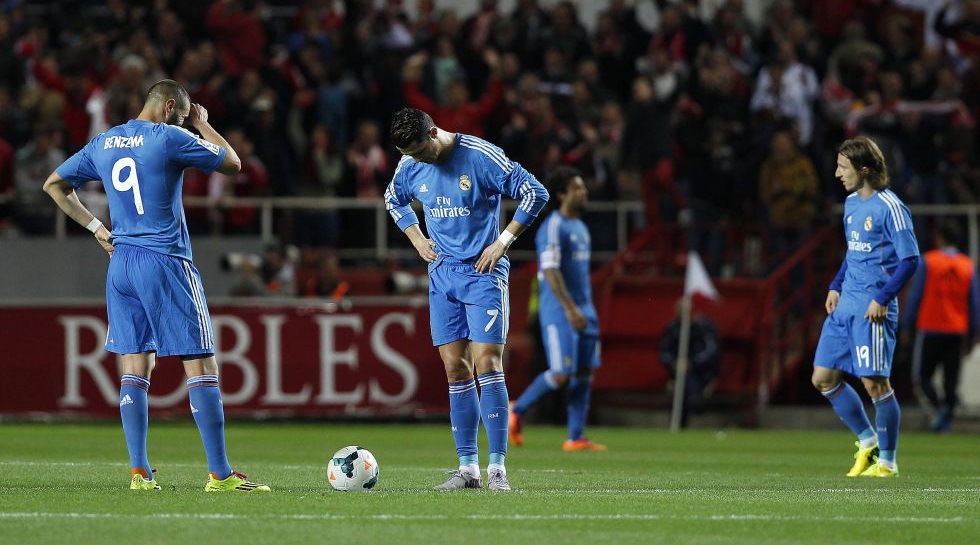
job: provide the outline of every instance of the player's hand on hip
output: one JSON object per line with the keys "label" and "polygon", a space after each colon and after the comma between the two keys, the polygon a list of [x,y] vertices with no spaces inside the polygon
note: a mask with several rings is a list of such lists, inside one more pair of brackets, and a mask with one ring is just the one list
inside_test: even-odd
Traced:
{"label": "player's hand on hip", "polygon": [[475,265],[477,272],[483,273],[487,273],[492,271],[499,260],[504,254],[506,250],[504,244],[499,241],[495,241],[484,250]]}
{"label": "player's hand on hip", "polygon": [[840,297],[840,293],[834,290],[829,290],[825,304],[826,313],[831,314],[835,310],[839,302]]}
{"label": "player's hand on hip", "polygon": [[438,258],[438,254],[434,250],[436,243],[430,239],[423,239],[420,243],[415,246],[421,258],[428,263],[434,262]]}
{"label": "player's hand on hip", "polygon": [[884,321],[887,316],[887,307],[880,304],[876,301],[872,299],[864,317],[873,323],[879,323]]}
{"label": "player's hand on hip", "polygon": [[103,226],[96,230],[94,235],[97,240],[110,257],[113,255],[114,249],[112,242],[111,232]]}

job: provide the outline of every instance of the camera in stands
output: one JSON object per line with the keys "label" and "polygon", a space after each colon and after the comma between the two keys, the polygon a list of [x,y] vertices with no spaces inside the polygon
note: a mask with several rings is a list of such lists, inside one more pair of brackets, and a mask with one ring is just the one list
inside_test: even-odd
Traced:
{"label": "camera in stands", "polygon": [[253,253],[239,252],[230,252],[219,257],[219,265],[222,271],[235,271],[239,270],[246,265],[253,269],[257,269],[262,266],[263,260],[261,256]]}
{"label": "camera in stands", "polygon": [[403,271],[392,271],[387,277],[385,281],[385,289],[387,293],[397,295],[422,294],[428,292],[429,278],[428,274],[415,274]]}

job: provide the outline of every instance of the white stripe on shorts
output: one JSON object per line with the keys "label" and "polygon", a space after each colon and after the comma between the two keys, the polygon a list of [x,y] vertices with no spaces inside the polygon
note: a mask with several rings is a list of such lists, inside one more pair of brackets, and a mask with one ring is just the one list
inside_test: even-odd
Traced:
{"label": "white stripe on shorts", "polygon": [[201,347],[207,349],[212,347],[211,332],[205,317],[207,315],[201,295],[201,289],[190,263],[184,260],[182,263],[195,306],[200,332],[200,337]]}

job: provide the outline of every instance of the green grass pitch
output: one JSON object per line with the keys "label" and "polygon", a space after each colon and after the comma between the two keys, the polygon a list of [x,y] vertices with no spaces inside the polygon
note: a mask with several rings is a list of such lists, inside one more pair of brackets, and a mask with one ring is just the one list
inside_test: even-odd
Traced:
{"label": "green grass pitch", "polygon": [[[893,479],[844,478],[851,461],[853,439],[844,431],[690,430],[677,434],[655,429],[593,428],[590,435],[611,447],[607,453],[561,452],[562,428],[528,426],[525,447],[510,449],[507,462],[514,493],[506,494],[477,490],[442,493],[431,491],[456,464],[449,425],[415,424],[267,423],[229,422],[228,448],[233,467],[274,488],[271,495],[203,494],[206,466],[196,428],[190,420],[150,424],[150,455],[163,491],[136,493],[128,489],[128,462],[120,424],[0,424],[0,544],[58,543],[91,544],[214,543],[476,544],[761,543],[856,543],[977,544],[980,536],[980,436],[965,434],[943,436],[903,433],[899,453],[900,477]],[[332,492],[323,477],[327,457],[350,443],[367,447],[377,456],[382,473],[376,490],[366,493]],[[486,466],[486,445],[481,436],[481,466]]]}

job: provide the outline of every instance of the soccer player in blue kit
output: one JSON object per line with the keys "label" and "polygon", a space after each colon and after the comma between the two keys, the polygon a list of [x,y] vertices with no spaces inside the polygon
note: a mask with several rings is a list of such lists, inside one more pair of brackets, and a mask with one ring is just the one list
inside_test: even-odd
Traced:
{"label": "soccer player in blue kit", "polygon": [[[428,114],[415,108],[404,108],[395,113],[389,130],[393,145],[403,154],[385,194],[386,208],[428,265],[430,324],[433,345],[437,346],[449,383],[450,419],[459,462],[458,470],[435,490],[453,490],[482,487],[477,444],[479,424],[482,418],[488,440],[487,488],[496,491],[511,491],[505,465],[508,435],[508,396],[502,362],[509,321],[508,275],[510,263],[505,251],[535,218],[549,197],[542,184],[521,166],[507,158],[500,148],[474,136],[449,132],[436,127]],[[500,204],[502,194],[521,201],[512,220],[503,231],[499,230]],[[428,237],[420,230],[418,216],[411,207],[413,200],[421,201]]]}
{"label": "soccer player in blue kit", "polygon": [[[184,168],[191,167],[233,175],[242,165],[236,153],[208,122],[207,109],[191,103],[185,89],[173,80],[161,80],[151,87],[139,117],[100,134],[56,169],[44,183],[44,189],[70,218],[89,229],[110,256],[106,286],[108,325],[106,350],[121,355],[120,413],[131,464],[131,490],[160,490],[147,456],[148,410],[147,396],[156,356],[180,356],[186,374],[191,411],[201,435],[209,471],[204,491],[269,492],[270,488],[233,471],[226,456],[223,413],[213,341],[212,326],[199,272],[194,265],[181,198]],[[91,180],[101,180],[107,196],[112,224],[111,232],[79,201],[75,190]],[[201,133],[200,138],[180,126],[186,121]]]}
{"label": "soccer player in blue kit", "polygon": [[510,408],[509,439],[518,447],[524,442],[522,430],[524,413],[544,395],[567,385],[567,439],[562,446],[565,451],[604,451],[608,448],[585,437],[583,433],[588,411],[593,371],[600,365],[598,318],[592,298],[590,274],[591,240],[589,230],[580,217],[587,201],[587,190],[580,173],[574,168],[561,166],[551,171],[545,179],[545,185],[551,196],[560,201],[560,206],[541,222],[535,237],[539,261],[539,313],[548,369],[539,374]]}
{"label": "soccer player in blue kit", "polygon": [[[815,353],[812,383],[831,404],[838,416],[857,435],[855,461],[847,477],[891,477],[899,475],[896,460],[900,419],[900,408],[889,379],[892,370],[899,311],[896,296],[917,269],[919,251],[909,210],[890,189],[886,163],[881,150],[872,139],[857,137],[842,143],[838,149],[836,174],[849,194],[845,201],[843,221],[847,250],[839,271],[830,286],[825,304],[827,315]],[[875,426],[871,424],[859,395],[843,378],[844,373],[860,378],[875,407]]]}

